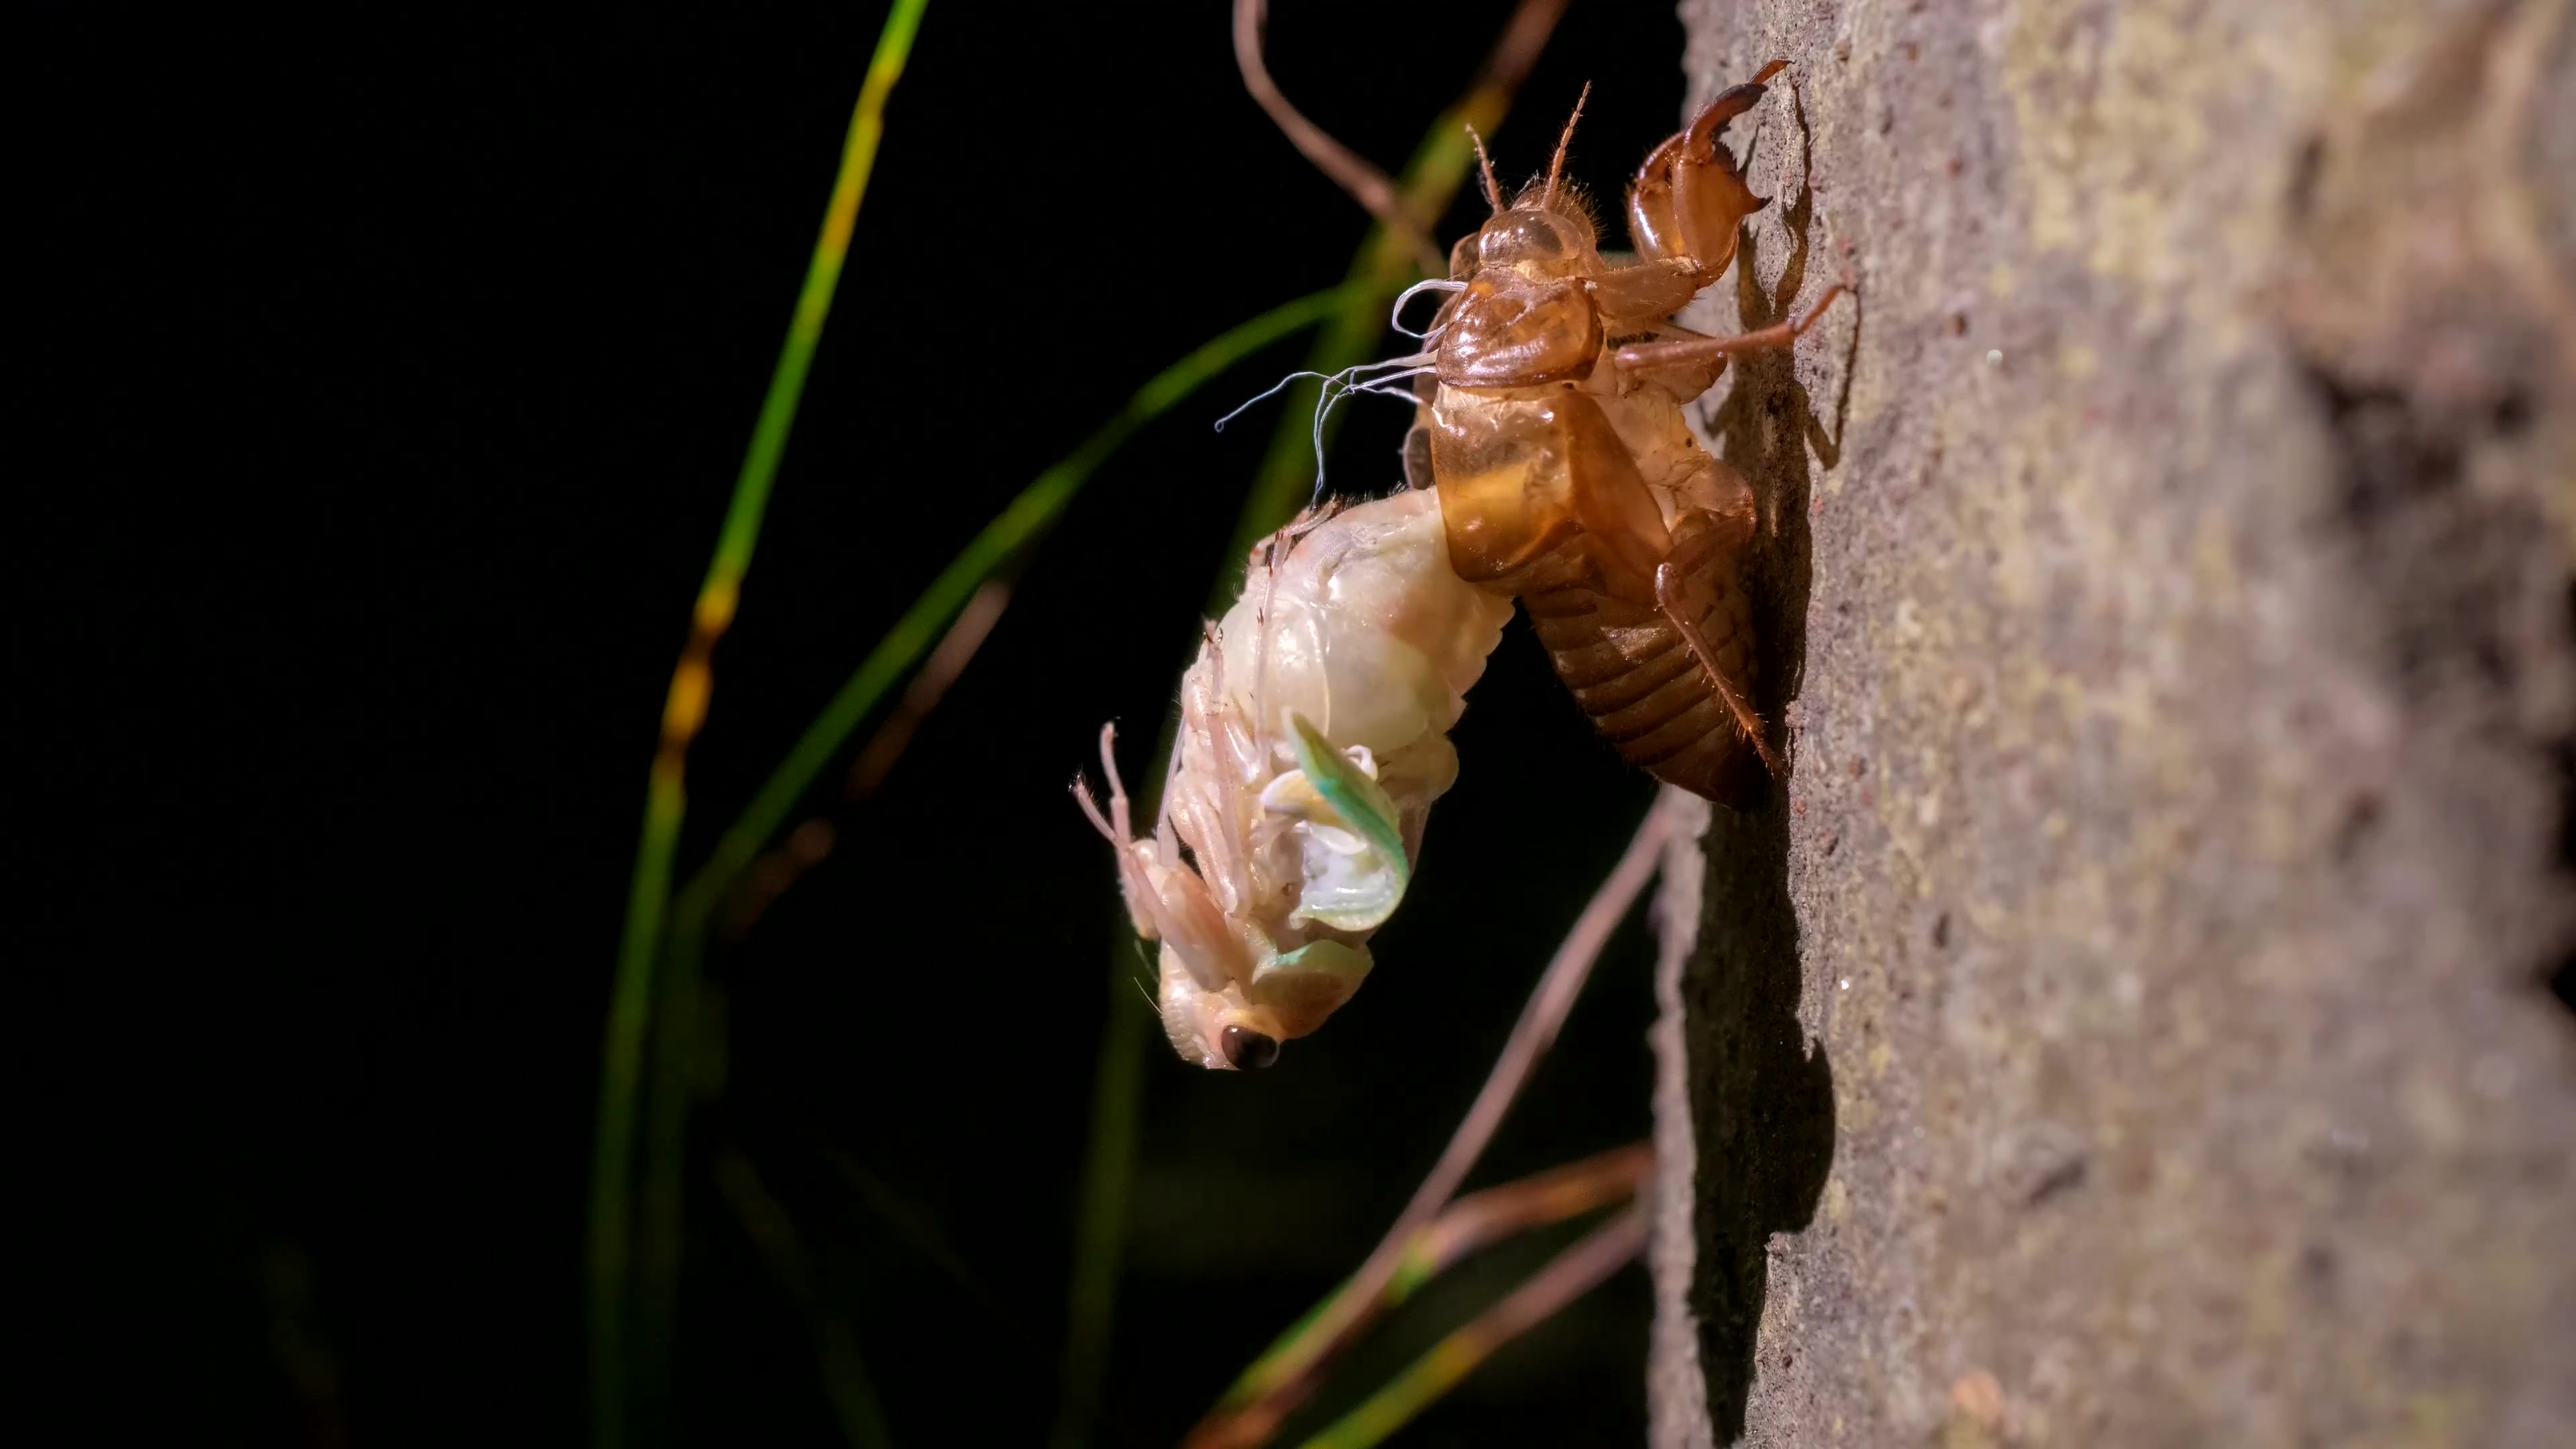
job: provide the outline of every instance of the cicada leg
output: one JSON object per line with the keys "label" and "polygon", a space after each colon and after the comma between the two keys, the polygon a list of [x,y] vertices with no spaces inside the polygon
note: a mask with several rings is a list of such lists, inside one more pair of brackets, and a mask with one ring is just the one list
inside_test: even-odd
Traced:
{"label": "cicada leg", "polygon": [[1072,794],[1094,828],[1115,847],[1123,851],[1133,837],[1130,803],[1115,758],[1115,722],[1103,724],[1098,743],[1109,797],[1106,817],[1085,780],[1078,776],[1072,784]]}
{"label": "cicada leg", "polygon": [[1695,262],[1680,258],[1660,258],[1610,270],[1589,279],[1585,285],[1608,330],[1616,334],[1640,326],[1656,326],[1687,305],[1708,283]]}
{"label": "cicada leg", "polygon": [[[1597,406],[1578,394],[1566,399],[1564,434],[1572,504],[1611,594],[1650,604],[1666,617],[1710,678],[1731,715],[1767,768],[1781,770],[1751,693],[1757,658],[1750,597],[1742,582],[1742,568],[1758,531],[1757,507],[1750,485],[1721,460],[1707,456],[1668,529],[1630,454]],[[1620,587],[1630,576],[1647,585],[1643,590]]]}
{"label": "cicada leg", "polygon": [[1625,371],[1641,373],[1687,366],[1704,365],[1710,360],[1756,351],[1780,350],[1789,347],[1817,322],[1826,309],[1849,288],[1845,282],[1836,282],[1801,318],[1754,331],[1725,337],[1695,337],[1678,340],[1636,343],[1620,347],[1612,355],[1615,365]]}
{"label": "cicada leg", "polygon": [[1749,486],[1729,468],[1720,476],[1732,485],[1737,497],[1720,509],[1690,508],[1675,521],[1671,553],[1655,572],[1657,607],[1673,625],[1711,679],[1747,740],[1773,775],[1783,771],[1752,697],[1757,658],[1750,597],[1742,582],[1742,568],[1756,533],[1756,510]]}
{"label": "cicada leg", "polygon": [[1785,60],[1774,60],[1750,82],[1722,92],[1684,129],[1657,146],[1640,168],[1627,200],[1631,238],[1641,259],[1684,258],[1697,269],[1701,286],[1721,276],[1736,253],[1738,225],[1768,201],[1752,194],[1733,154],[1716,140],[1725,123],[1753,108],[1767,92],[1765,82],[1786,66]]}
{"label": "cicada leg", "polygon": [[1134,839],[1130,803],[1114,758],[1114,725],[1104,725],[1100,739],[1101,757],[1110,797],[1106,814],[1081,778],[1073,783],[1072,794],[1088,820],[1115,848],[1122,888],[1134,927],[1143,939],[1161,942],[1176,956],[1201,989],[1214,992],[1251,973],[1242,942],[1236,938],[1207,884],[1179,858],[1176,845],[1158,826],[1158,839]]}
{"label": "cicada leg", "polygon": [[1440,386],[1435,376],[1425,372],[1412,380],[1417,402],[1414,421],[1404,440],[1401,457],[1405,487],[1415,491],[1430,491],[1436,486],[1436,478],[1432,451],[1433,409]]}

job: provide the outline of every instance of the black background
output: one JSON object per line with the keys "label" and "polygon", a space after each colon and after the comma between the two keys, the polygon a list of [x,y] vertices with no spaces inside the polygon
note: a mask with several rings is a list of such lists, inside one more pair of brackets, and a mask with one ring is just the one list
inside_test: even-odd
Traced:
{"label": "black background", "polygon": [[[24,834],[39,864],[21,876],[34,1197],[73,1219],[27,1248],[72,1304],[51,1338],[106,1375],[76,1416],[101,1437],[176,1409],[202,1438],[263,1442],[575,1441],[583,1431],[582,1234],[602,1016],[662,689],[805,263],[882,9],[868,6],[479,14],[448,8],[166,26],[31,12],[14,51],[22,236],[21,609]],[[1028,570],[1010,613],[836,851],[710,967],[730,1006],[729,1091],[697,1134],[754,1162],[814,1253],[822,1293],[853,1325],[898,1442],[1038,1441],[1050,1421],[1091,1081],[1104,1013],[1117,901],[1108,855],[1063,796],[1102,719],[1123,721],[1134,769],[1169,699],[1275,405],[1221,436],[1206,422],[1298,363],[1304,339],[1275,348],[1145,432],[1100,473]],[[684,872],[889,621],[1002,502],[1104,420],[1144,378],[1232,324],[1342,276],[1366,221],[1244,98],[1214,0],[994,10],[934,0],[911,59],[692,766]],[[1650,791],[1595,742],[1516,623],[1457,733],[1464,766],[1366,992],[1267,1075],[1205,1074],[1153,1052],[1102,1442],[1168,1444],[1264,1344],[1362,1257],[1452,1128],[1546,955],[1618,852]],[[675,1426],[690,1441],[832,1443],[805,1323],[701,1173],[694,1184]],[[1509,5],[1278,3],[1273,71],[1317,122],[1391,168],[1470,77]],[[1642,1433],[1646,1284],[1634,1269],[1489,1363],[1403,1442],[1620,1442]],[[1596,83],[1571,168],[1604,197],[1681,113],[1680,28],[1667,4],[1578,0],[1493,145],[1507,179],[1539,168],[1581,83]],[[1632,923],[1476,1182],[1493,1182],[1645,1135],[1647,939]],[[1345,1397],[1532,1266],[1564,1235],[1489,1259],[1349,1369]],[[1405,409],[1358,399],[1335,456],[1338,484],[1391,487]],[[852,1193],[839,1162],[859,1163],[952,1248],[984,1293],[966,1292]]]}

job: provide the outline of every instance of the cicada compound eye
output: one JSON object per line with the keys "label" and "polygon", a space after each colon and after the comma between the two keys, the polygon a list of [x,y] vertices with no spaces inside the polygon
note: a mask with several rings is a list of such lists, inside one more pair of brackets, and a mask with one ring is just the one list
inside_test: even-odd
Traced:
{"label": "cicada compound eye", "polygon": [[1521,206],[1493,217],[1477,234],[1475,260],[1483,267],[1511,268],[1536,276],[1565,277],[1599,265],[1591,255],[1593,243],[1587,223],[1539,207]]}
{"label": "cicada compound eye", "polygon": [[1279,1051],[1279,1042],[1271,1036],[1237,1025],[1227,1025],[1220,1034],[1221,1047],[1228,1064],[1238,1069],[1255,1070],[1268,1068],[1276,1062]]}

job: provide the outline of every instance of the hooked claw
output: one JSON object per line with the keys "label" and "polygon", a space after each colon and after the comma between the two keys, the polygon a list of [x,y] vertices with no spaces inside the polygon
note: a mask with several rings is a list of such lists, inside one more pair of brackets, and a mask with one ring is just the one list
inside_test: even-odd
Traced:
{"label": "hooked claw", "polygon": [[1722,275],[1736,253],[1738,224],[1768,203],[1751,193],[1735,156],[1716,139],[1726,123],[1757,105],[1767,91],[1766,82],[1786,66],[1785,60],[1773,60],[1750,81],[1721,93],[1682,131],[1666,139],[1646,158],[1628,195],[1631,238],[1641,259],[1681,259],[1693,265],[1704,285]]}

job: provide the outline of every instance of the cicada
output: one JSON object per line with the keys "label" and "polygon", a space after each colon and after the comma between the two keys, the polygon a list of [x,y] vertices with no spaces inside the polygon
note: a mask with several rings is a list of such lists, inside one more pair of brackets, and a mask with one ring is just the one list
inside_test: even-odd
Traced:
{"label": "cicada", "polygon": [[1365,940],[1402,902],[1432,803],[1457,780],[1458,758],[1447,736],[1511,613],[1509,598],[1462,581],[1450,565],[1436,496],[1409,491],[1299,521],[1253,551],[1242,596],[1207,634],[1181,685],[1180,727],[1153,834],[1137,837],[1105,727],[1100,747],[1109,793],[1107,812],[1077,783],[1076,800],[1117,851],[1121,886],[1138,934],[1159,944],[1159,1012],[1181,1057],[1215,1069],[1268,1067],[1283,1041],[1310,1033],[1361,984],[1372,964]]}
{"label": "cicada", "polygon": [[1409,482],[1439,494],[1453,568],[1463,579],[1520,597],[1557,671],[1605,740],[1656,778],[1728,804],[1747,804],[1782,767],[1753,696],[1757,664],[1751,603],[1741,575],[1759,525],[1755,494],[1743,477],[1694,438],[1682,409],[1712,387],[1733,353],[1789,346],[1843,289],[1835,285],[1797,322],[1733,337],[1702,336],[1667,320],[1732,264],[1741,223],[1763,206],[1718,133],[1757,103],[1784,62],[1774,61],[1751,82],[1726,91],[1648,155],[1626,198],[1634,264],[1606,265],[1587,206],[1561,178],[1564,141],[1547,171],[1507,205],[1484,168],[1494,215],[1452,251],[1451,297],[1438,315],[1426,397],[1405,451]]}
{"label": "cicada", "polygon": [[1457,780],[1458,758],[1447,737],[1517,598],[1527,605],[1553,664],[1602,735],[1653,776],[1725,803],[1743,803],[1780,764],[1755,705],[1753,615],[1741,576],[1759,516],[1751,486],[1692,437],[1681,410],[1716,383],[1732,353],[1789,345],[1842,289],[1834,288],[1799,323],[1735,337],[1703,337],[1667,320],[1734,261],[1739,223],[1761,207],[1717,133],[1760,99],[1779,62],[1727,92],[1648,156],[1627,199],[1635,263],[1609,267],[1585,204],[1562,178],[1563,140],[1547,172],[1507,205],[1484,163],[1493,216],[1452,251],[1451,277],[1423,285],[1450,292],[1418,354],[1385,362],[1361,391],[1415,375],[1429,390],[1405,452],[1407,491],[1303,518],[1253,551],[1242,596],[1208,632],[1182,683],[1180,728],[1153,833],[1138,836],[1105,727],[1106,810],[1078,781],[1076,800],[1117,852],[1122,891],[1139,935],[1158,944],[1158,1010],[1180,1056],[1212,1068],[1263,1068],[1351,997],[1373,964],[1365,941],[1401,904],[1432,804]]}

